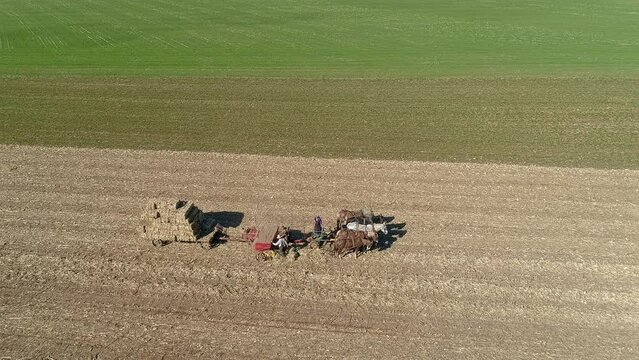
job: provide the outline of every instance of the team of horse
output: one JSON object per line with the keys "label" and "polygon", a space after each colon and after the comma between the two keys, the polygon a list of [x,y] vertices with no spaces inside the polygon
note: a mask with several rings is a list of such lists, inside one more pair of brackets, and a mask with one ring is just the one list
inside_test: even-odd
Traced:
{"label": "team of horse", "polygon": [[340,257],[354,251],[356,257],[363,251],[369,250],[375,247],[379,241],[379,237],[378,233],[388,234],[388,229],[384,217],[380,215],[375,215],[370,211],[362,210],[352,211],[343,209],[338,212],[337,227],[334,235],[335,239],[333,242],[333,253]]}
{"label": "team of horse", "polygon": [[334,244],[333,245],[333,253],[339,257],[341,257],[351,252],[354,252],[357,258],[362,251],[367,251],[373,248],[378,242],[379,238],[377,232],[369,232],[345,229],[341,229],[336,232]]}

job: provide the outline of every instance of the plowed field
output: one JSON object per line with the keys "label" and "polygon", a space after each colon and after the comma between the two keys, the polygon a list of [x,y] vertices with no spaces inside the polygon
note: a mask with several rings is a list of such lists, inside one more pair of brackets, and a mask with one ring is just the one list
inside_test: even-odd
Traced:
{"label": "plowed field", "polygon": [[[639,171],[354,160],[329,160],[206,153],[49,148],[2,145],[0,153],[0,357],[103,358],[141,357],[324,358],[638,358],[639,353]],[[297,260],[257,261],[245,243],[227,243],[206,251],[195,244],[172,244],[158,249],[138,237],[136,227],[141,208],[149,198],[191,199],[203,210],[243,212],[242,226],[265,222],[284,223],[296,228],[308,227],[317,213],[331,220],[340,208],[370,207],[395,219],[383,250],[337,259],[316,251],[307,251]]]}

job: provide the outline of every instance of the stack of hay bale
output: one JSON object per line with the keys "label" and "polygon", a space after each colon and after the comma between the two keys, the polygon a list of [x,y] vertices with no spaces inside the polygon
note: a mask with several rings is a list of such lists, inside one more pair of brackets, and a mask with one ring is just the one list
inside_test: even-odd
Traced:
{"label": "stack of hay bale", "polygon": [[142,215],[141,228],[141,233],[144,238],[156,241],[196,242],[199,237],[206,229],[203,228],[204,213],[190,201],[181,200],[174,202],[152,200],[147,204]]}

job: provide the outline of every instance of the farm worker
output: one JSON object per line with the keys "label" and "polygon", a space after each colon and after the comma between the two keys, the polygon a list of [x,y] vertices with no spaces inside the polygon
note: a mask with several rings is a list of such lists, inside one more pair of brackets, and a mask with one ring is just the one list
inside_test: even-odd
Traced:
{"label": "farm worker", "polygon": [[286,241],[286,236],[281,234],[278,234],[276,238],[276,242],[272,245],[277,248],[278,253],[283,256],[285,255],[285,252],[288,246],[287,239]]}
{"label": "farm worker", "polygon": [[314,232],[316,236],[318,236],[322,233],[323,229],[323,222],[320,216],[319,215],[315,217],[315,219]]}
{"label": "farm worker", "polygon": [[315,219],[314,231],[313,232],[313,237],[317,242],[318,246],[321,247],[327,239],[324,238],[323,227],[323,222],[320,216],[318,214]]}

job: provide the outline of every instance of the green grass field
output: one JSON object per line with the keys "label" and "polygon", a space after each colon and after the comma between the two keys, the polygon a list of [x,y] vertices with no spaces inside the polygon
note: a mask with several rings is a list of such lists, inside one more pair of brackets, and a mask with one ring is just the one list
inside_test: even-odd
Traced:
{"label": "green grass field", "polygon": [[0,143],[217,151],[331,157],[359,157],[408,160],[464,161],[611,168],[639,168],[639,3],[633,0],[506,0],[396,0],[323,1],[89,0],[3,0],[0,9]]}
{"label": "green grass field", "polygon": [[637,74],[639,62],[639,3],[634,0],[399,0],[395,1],[377,0],[290,0],[261,1],[255,0],[214,1],[198,0],[3,0],[0,4],[0,73],[11,74],[192,75],[310,76],[317,77],[461,75],[562,74],[589,73]]}
{"label": "green grass field", "polygon": [[7,91],[0,98],[4,104],[0,142],[9,143],[159,149],[193,150],[288,155],[531,164],[610,168],[639,168],[639,121],[639,81],[624,79],[343,79],[259,79],[161,78],[46,78],[0,78],[0,86]]}

